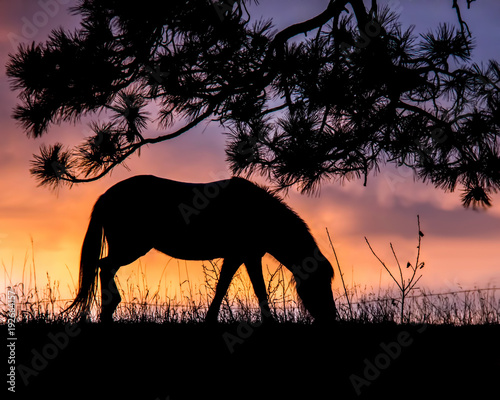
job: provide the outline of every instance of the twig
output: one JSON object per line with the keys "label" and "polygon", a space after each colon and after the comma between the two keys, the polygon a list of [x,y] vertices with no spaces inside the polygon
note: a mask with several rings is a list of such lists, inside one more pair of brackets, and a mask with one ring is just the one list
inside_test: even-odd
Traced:
{"label": "twig", "polygon": [[329,233],[328,228],[326,228],[327,235],[330,243],[331,248],[332,248],[340,275],[345,295],[347,300],[351,318],[352,321],[354,319],[353,314],[352,308],[350,302],[350,301],[345,284],[343,277],[343,274],[341,270],[337,255],[335,250]]}
{"label": "twig", "polygon": [[389,274],[398,287],[401,291],[403,290],[401,286],[394,276],[393,276],[391,272],[387,267],[383,261],[379,258],[372,248],[367,238],[365,236],[365,241],[366,241],[372,253],[378,260],[386,270]]}
{"label": "twig", "polygon": [[404,280],[401,266],[398,259],[394,249],[392,243],[390,243],[390,246],[395,259],[397,263],[400,274],[400,277],[402,286],[404,286]]}
{"label": "twig", "polygon": [[403,323],[404,317],[404,308],[407,295],[411,292],[422,277],[422,273],[415,281],[417,270],[423,268],[424,264],[419,262],[420,256],[421,239],[424,235],[421,231],[419,215],[417,215],[418,235],[418,241],[416,261],[413,267],[409,261],[407,266],[412,268],[413,273],[409,279],[405,281],[402,269],[393,246],[390,242],[390,247],[396,261],[400,274],[400,284],[382,260],[377,256],[366,237],[365,239],[372,253],[382,265],[389,274],[398,287],[401,293],[401,306],[400,315],[401,323]]}

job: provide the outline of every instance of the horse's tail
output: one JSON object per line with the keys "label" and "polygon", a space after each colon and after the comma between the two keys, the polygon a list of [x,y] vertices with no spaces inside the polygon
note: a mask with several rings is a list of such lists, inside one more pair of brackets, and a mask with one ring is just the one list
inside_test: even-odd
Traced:
{"label": "horse's tail", "polygon": [[75,315],[77,319],[84,318],[90,311],[92,305],[95,300],[98,274],[98,262],[102,254],[104,239],[101,209],[99,199],[94,206],[87,231],[82,245],[80,262],[79,281],[79,289],[75,299],[69,307],[63,311],[68,312]]}

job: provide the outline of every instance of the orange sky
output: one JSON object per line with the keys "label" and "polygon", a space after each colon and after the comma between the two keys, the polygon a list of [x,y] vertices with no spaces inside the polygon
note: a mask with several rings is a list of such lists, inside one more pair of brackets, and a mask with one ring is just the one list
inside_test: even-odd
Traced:
{"label": "orange sky", "polygon": [[[29,257],[25,269],[31,266],[31,237],[33,239],[38,283],[46,283],[46,273],[60,282],[62,298],[68,295],[66,287],[71,284],[70,274],[77,280],[79,251],[92,206],[99,195],[116,182],[136,174],[152,174],[177,180],[202,182],[230,177],[225,161],[223,128],[215,124],[202,125],[174,140],[144,149],[140,158],[135,157],[127,162],[129,170],[119,166],[112,175],[94,183],[61,189],[58,193],[39,187],[29,173],[29,161],[42,143],[48,144],[60,141],[69,146],[79,143],[85,136],[86,124],[55,126],[46,136],[36,140],[28,139],[9,116],[16,102],[15,93],[10,92],[4,68],[8,53],[13,51],[12,38],[21,37],[24,24],[42,10],[37,2],[21,1],[0,3],[0,93],[2,106],[0,110],[1,137],[0,158],[0,261],[5,267],[0,283],[1,287],[21,280],[25,256]],[[389,245],[392,241],[402,264],[415,259],[417,240],[416,214],[420,214],[424,234],[421,258],[426,264],[420,286],[435,290],[452,290],[461,287],[500,286],[500,196],[494,196],[494,206],[486,212],[465,210],[461,206],[458,193],[446,193],[414,181],[412,175],[388,166],[375,176],[371,176],[365,188],[360,180],[341,185],[333,182],[323,185],[320,197],[307,197],[291,191],[285,201],[307,221],[321,248],[334,264],[334,257],[328,246],[325,226],[330,230],[347,282],[378,288],[381,268],[363,240],[366,235],[381,258],[394,267]],[[500,36],[496,20],[487,17],[480,1],[474,4],[469,24],[474,33],[489,32],[484,38]],[[322,9],[327,1],[315,1],[304,7],[305,1],[290,2],[289,14],[279,21],[288,23],[302,20]],[[61,24],[69,28],[74,22],[62,7],[37,30],[34,40],[44,40],[49,30]],[[147,266],[149,283],[154,285],[169,257],[152,253],[141,261]],[[478,49],[491,58],[500,59],[498,43]],[[190,279],[200,283],[201,268],[199,264],[190,264]],[[177,267],[167,271],[167,281],[178,282]],[[120,274],[126,279],[136,266],[122,268]],[[281,15],[269,7],[261,12],[269,17]],[[418,13],[410,12],[411,2],[402,2],[410,16],[418,17]],[[382,287],[390,283],[384,271],[382,278]],[[455,18],[452,9],[447,6],[447,18]],[[151,124],[150,135],[156,135],[155,125]],[[338,274],[334,286],[340,286]]]}

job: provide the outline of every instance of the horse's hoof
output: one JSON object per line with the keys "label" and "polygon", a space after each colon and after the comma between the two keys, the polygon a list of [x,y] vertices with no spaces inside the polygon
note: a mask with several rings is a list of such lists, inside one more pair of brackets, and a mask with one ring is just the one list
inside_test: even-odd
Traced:
{"label": "horse's hoof", "polygon": [[205,318],[204,323],[205,325],[210,327],[217,326],[218,323],[217,318]]}
{"label": "horse's hoof", "polygon": [[100,320],[101,325],[105,325],[108,326],[113,324],[114,320],[113,320],[112,316],[102,316],[101,315]]}

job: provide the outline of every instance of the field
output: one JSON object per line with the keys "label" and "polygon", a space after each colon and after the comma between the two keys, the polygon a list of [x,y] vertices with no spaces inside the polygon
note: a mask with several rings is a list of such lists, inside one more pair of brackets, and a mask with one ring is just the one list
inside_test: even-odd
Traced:
{"label": "field", "polygon": [[[22,398],[131,398],[161,400],[212,398],[216,399],[255,398],[263,399],[384,398],[418,397],[435,398],[470,393],[477,397],[498,393],[498,377],[500,373],[500,302],[496,297],[497,289],[489,288],[437,294],[420,290],[406,297],[401,321],[401,300],[399,290],[376,290],[355,286],[335,293],[340,321],[334,326],[316,326],[301,308],[289,276],[282,268],[267,272],[268,290],[276,324],[261,324],[250,284],[243,273],[237,275],[221,310],[219,324],[212,326],[203,323],[205,311],[212,295],[219,271],[217,262],[205,265],[205,284],[197,288],[183,281],[175,298],[161,296],[161,286],[150,288],[143,273],[139,270],[134,281],[120,283],[123,301],[116,313],[116,322],[110,327],[92,321],[75,325],[59,310],[67,303],[58,297],[58,284],[48,278],[44,287],[14,284],[0,297],[2,304],[2,337],[16,337],[14,346],[7,338],[7,361],[13,346],[17,374],[15,380],[16,394]],[[15,325],[8,327],[9,307],[15,297]]]}
{"label": "field", "polygon": [[329,330],[300,323],[284,323],[269,327],[234,323],[211,327],[198,323],[178,323],[156,324],[119,323],[108,328],[95,324],[68,327],[63,324],[30,323],[16,327],[17,343],[16,362],[24,367],[16,382],[16,392],[26,398],[93,398],[182,399],[212,398],[216,399],[361,398],[450,398],[455,395],[472,394],[480,398],[497,393],[500,353],[498,344],[499,326],[441,326],[345,323]]}

